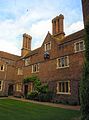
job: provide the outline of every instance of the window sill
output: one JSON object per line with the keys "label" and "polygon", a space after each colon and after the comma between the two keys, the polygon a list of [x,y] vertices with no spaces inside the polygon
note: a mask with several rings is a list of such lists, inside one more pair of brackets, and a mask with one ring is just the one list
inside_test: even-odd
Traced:
{"label": "window sill", "polygon": [[71,95],[71,93],[66,93],[62,92],[58,92],[55,94],[66,95]]}
{"label": "window sill", "polygon": [[60,69],[69,68],[69,66],[64,66],[66,67],[58,67],[55,69]]}
{"label": "window sill", "polygon": [[78,51],[73,52],[75,53],[75,54],[80,52],[84,52],[86,50],[80,50]]}
{"label": "window sill", "polygon": [[37,72],[31,72],[34,73],[39,73],[39,71],[35,71]]}
{"label": "window sill", "polygon": [[4,72],[4,70],[0,70],[0,72]]}
{"label": "window sill", "polygon": [[23,92],[20,90],[16,90],[16,92]]}
{"label": "window sill", "polygon": [[22,76],[24,74],[17,74],[18,76]]}

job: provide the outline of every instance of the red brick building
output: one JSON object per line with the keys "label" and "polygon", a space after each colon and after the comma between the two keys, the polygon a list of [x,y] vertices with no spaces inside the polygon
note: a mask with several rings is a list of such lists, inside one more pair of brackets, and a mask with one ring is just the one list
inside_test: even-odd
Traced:
{"label": "red brick building", "polygon": [[38,76],[43,84],[48,82],[49,89],[54,92],[55,96],[53,99],[54,101],[72,103],[79,103],[79,83],[81,78],[83,65],[84,58],[84,54],[83,53],[85,49],[84,42],[84,31],[82,30],[67,36],[65,36],[64,29],[64,17],[61,13],[59,16],[55,17],[52,21],[52,36],[48,31],[48,33],[44,40],[42,46],[32,51],[31,48],[31,42],[32,38],[31,36],[26,34],[26,32],[23,36],[23,46],[21,50],[21,56],[16,56],[8,53],[2,52],[0,52],[0,96],[4,96],[13,95],[15,96],[24,94],[24,92],[31,92],[33,87],[31,82],[29,85],[23,85],[22,81],[25,77],[34,75]]}
{"label": "red brick building", "polygon": [[86,24],[89,19],[89,0],[82,0],[82,5],[83,13],[84,23]]}

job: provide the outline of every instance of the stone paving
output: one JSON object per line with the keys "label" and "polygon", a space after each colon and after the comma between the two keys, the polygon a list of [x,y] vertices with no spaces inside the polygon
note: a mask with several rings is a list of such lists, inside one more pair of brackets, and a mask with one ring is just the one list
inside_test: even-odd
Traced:
{"label": "stone paving", "polygon": [[61,104],[58,104],[46,102],[41,102],[30,100],[25,99],[23,98],[9,97],[8,98],[8,99],[21,100],[19,101],[29,102],[37,104],[50,106],[55,107],[64,108],[65,109],[76,110],[80,110],[80,106],[74,106]]}

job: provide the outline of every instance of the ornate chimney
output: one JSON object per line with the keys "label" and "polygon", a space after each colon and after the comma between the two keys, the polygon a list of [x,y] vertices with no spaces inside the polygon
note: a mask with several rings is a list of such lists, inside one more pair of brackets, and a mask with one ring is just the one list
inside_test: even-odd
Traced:
{"label": "ornate chimney", "polygon": [[23,46],[21,50],[21,56],[23,57],[27,55],[31,50],[31,41],[32,37],[29,35],[25,33],[24,35],[23,33]]}
{"label": "ornate chimney", "polygon": [[61,13],[60,15],[55,17],[52,21],[52,34],[56,37],[63,38],[65,34],[64,31],[64,24],[63,19],[64,21],[64,17]]}

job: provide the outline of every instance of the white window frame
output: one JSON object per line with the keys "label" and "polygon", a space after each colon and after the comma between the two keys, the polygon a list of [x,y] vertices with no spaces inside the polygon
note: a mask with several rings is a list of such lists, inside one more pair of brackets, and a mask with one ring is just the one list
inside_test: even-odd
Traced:
{"label": "white window frame", "polygon": [[[47,51],[51,50],[51,41],[45,44],[44,45],[45,51]],[[49,49],[47,49],[47,46],[49,43],[50,45]]]}
{"label": "white window frame", "polygon": [[[65,94],[68,95],[66,94],[70,95],[71,94],[70,87],[71,89],[70,85],[70,81],[68,79],[68,81],[58,81],[57,84],[57,94]],[[62,84],[61,85],[61,91],[59,91],[59,83],[60,83],[64,83],[65,85],[64,86],[66,91],[66,83],[67,82],[68,82],[68,92],[61,92],[63,88],[62,89]]]}
{"label": "white window frame", "polygon": [[[22,91],[22,84],[21,83],[18,83],[16,84],[16,90],[17,92],[21,92]],[[20,85],[20,87],[19,86]],[[19,88],[21,88],[19,89]]]}
{"label": "white window frame", "polygon": [[[74,51],[75,53],[80,52],[85,50],[85,47],[84,40],[80,40],[82,41],[75,42],[74,45]],[[83,42],[83,50],[81,50],[80,45],[81,42]],[[79,50],[77,52],[76,45],[79,44]]]}
{"label": "white window frame", "polygon": [[[32,73],[36,73],[39,72],[39,63],[32,65]],[[36,71],[34,71],[34,67],[36,64]]]}
{"label": "white window frame", "polygon": [[[3,64],[1,65],[0,66],[0,71],[4,71],[5,69],[5,65]],[[1,67],[3,67],[3,70],[1,70]]]}
{"label": "white window frame", "polygon": [[3,81],[4,80],[0,80],[1,82],[0,87],[0,91],[2,91]]}
{"label": "white window frame", "polygon": [[17,71],[17,75],[23,75],[23,69],[22,68],[18,68]]}
{"label": "white window frame", "polygon": [[[57,69],[64,68],[70,67],[69,66],[69,56],[65,56],[63,57],[57,58]],[[61,61],[61,59],[63,59],[64,57],[64,66],[62,66],[62,62],[60,62],[60,66],[59,63],[59,59]],[[67,57],[67,65],[65,65],[65,57]]]}

